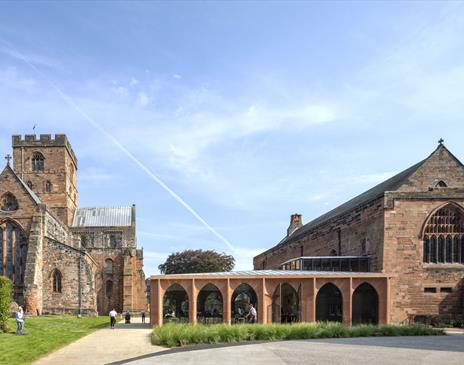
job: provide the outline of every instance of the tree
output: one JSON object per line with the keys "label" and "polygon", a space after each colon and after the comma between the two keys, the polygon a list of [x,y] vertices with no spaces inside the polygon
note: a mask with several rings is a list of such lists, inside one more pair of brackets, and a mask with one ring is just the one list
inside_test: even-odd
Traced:
{"label": "tree", "polygon": [[7,323],[10,313],[10,309],[12,298],[12,286],[11,282],[8,278],[4,276],[0,276],[0,331],[7,332],[8,330],[8,323]]}
{"label": "tree", "polygon": [[235,264],[235,259],[230,255],[223,253],[219,253],[213,250],[187,250],[170,254],[164,263],[158,266],[159,269],[162,274],[199,273],[212,272],[223,272],[232,270]]}

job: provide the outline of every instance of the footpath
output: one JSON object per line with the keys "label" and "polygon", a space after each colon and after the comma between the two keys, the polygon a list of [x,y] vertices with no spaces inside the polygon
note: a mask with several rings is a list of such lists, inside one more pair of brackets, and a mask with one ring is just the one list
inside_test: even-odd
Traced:
{"label": "footpath", "polygon": [[141,318],[132,318],[131,324],[117,323],[115,329],[107,328],[98,330],[44,357],[32,363],[34,365],[97,365],[107,364],[161,351],[166,349],[162,347],[152,345],[150,341],[150,337],[152,330],[150,325],[141,323]]}

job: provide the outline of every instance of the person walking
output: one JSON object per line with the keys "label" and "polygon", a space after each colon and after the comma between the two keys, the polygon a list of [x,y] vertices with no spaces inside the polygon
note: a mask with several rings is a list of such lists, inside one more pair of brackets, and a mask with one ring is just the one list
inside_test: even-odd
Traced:
{"label": "person walking", "polygon": [[257,314],[256,310],[253,305],[253,304],[250,303],[249,306],[248,315],[247,313],[246,318],[248,318],[248,322],[251,323],[256,323],[257,318]]}
{"label": "person walking", "polygon": [[109,312],[110,320],[110,325],[113,330],[115,328],[116,318],[117,317],[117,313],[114,308]]}
{"label": "person walking", "polygon": [[15,332],[18,334],[23,334],[24,330],[24,315],[23,310],[21,306],[19,306],[17,311],[16,314],[17,331]]}
{"label": "person walking", "polygon": [[141,311],[141,315],[142,323],[145,323],[145,311],[143,308]]}
{"label": "person walking", "polygon": [[129,324],[131,323],[130,321],[131,319],[131,315],[129,310],[128,309],[125,313],[125,324]]}

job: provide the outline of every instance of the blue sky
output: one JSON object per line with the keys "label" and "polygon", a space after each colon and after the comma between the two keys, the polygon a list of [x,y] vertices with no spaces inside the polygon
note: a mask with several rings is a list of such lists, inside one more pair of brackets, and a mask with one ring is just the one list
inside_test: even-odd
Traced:
{"label": "blue sky", "polygon": [[[277,243],[285,234],[291,213],[301,213],[306,222],[426,157],[436,146],[439,137],[458,158],[464,158],[464,2],[254,2],[0,2],[0,154],[10,153],[11,135],[30,133],[37,123],[36,133],[67,133],[79,160],[78,183],[80,206],[136,204],[138,244],[145,249],[145,274],[154,273],[170,252],[191,248],[215,249],[235,255],[238,269],[251,269],[253,256]],[[121,146],[183,199],[212,229],[207,228],[124,152]]]}

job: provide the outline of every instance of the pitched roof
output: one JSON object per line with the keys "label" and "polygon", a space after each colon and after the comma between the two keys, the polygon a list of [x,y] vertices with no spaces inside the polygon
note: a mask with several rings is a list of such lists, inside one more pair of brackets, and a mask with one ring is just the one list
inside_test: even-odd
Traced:
{"label": "pitched roof", "polygon": [[439,143],[439,146],[425,159],[401,172],[387,180],[379,184],[330,211],[307,223],[295,231],[289,236],[283,238],[277,245],[266,251],[266,252],[271,251],[281,246],[296,240],[302,237],[321,225],[334,218],[350,211],[358,207],[383,196],[388,191],[394,191],[407,182],[408,178],[420,168],[427,160],[441,149],[445,149],[453,159],[454,159],[462,166],[461,162],[443,145]]}
{"label": "pitched roof", "polygon": [[36,204],[41,204],[41,200],[40,199],[36,194],[36,193],[32,191],[29,187],[14,171],[8,163],[4,171],[7,170],[10,172],[23,187]]}
{"label": "pitched roof", "polygon": [[78,208],[74,215],[72,227],[110,227],[131,226],[132,220],[132,206],[114,206],[112,207],[94,207]]}

